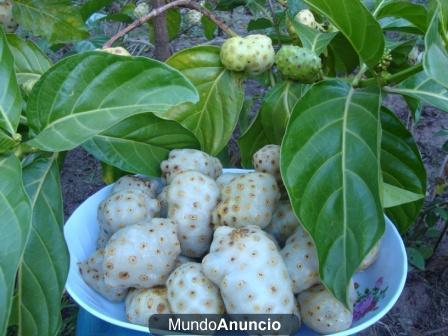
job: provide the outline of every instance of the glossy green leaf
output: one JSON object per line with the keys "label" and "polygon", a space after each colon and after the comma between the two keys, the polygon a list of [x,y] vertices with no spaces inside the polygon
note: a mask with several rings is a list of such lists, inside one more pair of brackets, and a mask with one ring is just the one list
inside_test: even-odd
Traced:
{"label": "glossy green leaf", "polygon": [[423,34],[421,30],[413,24],[410,22],[404,19],[400,18],[387,17],[379,20],[378,21],[384,31],[394,31],[407,33],[412,34],[422,35]]}
{"label": "glossy green leaf", "polygon": [[404,81],[399,86],[388,88],[388,92],[400,94],[421,100],[442,110],[448,113],[448,90],[432,79],[424,72],[420,72]]}
{"label": "glossy green leaf", "polygon": [[327,47],[330,43],[335,37],[339,32],[323,32],[316,29],[311,28],[301,24],[294,20],[291,20],[291,24],[292,23],[304,47],[312,50],[318,55],[325,51]]}
{"label": "glossy green leaf", "polygon": [[14,59],[9,47],[6,37],[1,26],[0,27],[0,127],[10,135],[14,135],[19,122],[23,102],[19,86],[18,85],[16,75],[14,69]]}
{"label": "glossy green leaf", "polygon": [[62,230],[64,222],[63,206],[57,154],[51,156],[38,158],[23,168],[23,178],[26,190],[31,201],[32,211],[32,224],[30,233],[19,270],[17,282],[16,308],[18,334],[30,336],[57,335],[61,325],[61,298],[63,293],[69,266],[69,257]]}
{"label": "glossy green leaf", "polygon": [[244,94],[242,78],[239,74],[226,70],[222,65],[220,59],[220,48],[212,46],[199,46],[184,50],[172,56],[166,63],[182,72],[196,87],[199,92],[200,100],[197,104],[186,103],[175,107],[168,112],[160,116],[180,123],[194,134],[199,141],[203,150],[213,155],[218,154],[228,143],[237,124],[240,112],[244,102]]}
{"label": "glossy green leaf", "polygon": [[280,144],[284,135],[288,121],[294,106],[298,100],[306,91],[311,86],[290,81],[285,81],[277,84],[267,93],[263,100],[260,110],[261,123],[268,142],[272,144]]}
{"label": "glossy green leaf", "polygon": [[29,99],[27,113],[29,124],[37,135],[29,144],[48,151],[61,151],[73,148],[130,116],[150,111],[164,114],[167,110],[180,103],[197,101],[197,91],[189,81],[176,70],[160,62],[142,57],[124,57],[101,52],[89,52],[66,58],[47,71],[35,86]]}
{"label": "glossy green leaf", "polygon": [[13,155],[8,156],[0,156],[0,246],[0,335],[5,335],[12,304],[16,275],[30,231],[31,221],[31,206],[22,181],[22,169],[19,160]]}
{"label": "glossy green leaf", "polygon": [[207,16],[203,15],[202,14],[201,20],[202,28],[203,26],[204,36],[209,40],[210,40],[214,38],[216,33],[218,29],[217,25],[209,18]]}
{"label": "glossy green leaf", "polygon": [[425,269],[425,260],[421,252],[415,248],[409,247],[406,250],[408,256],[408,260],[410,264],[422,271],[426,270]]}
{"label": "glossy green leaf", "polygon": [[423,5],[411,3],[412,2],[401,0],[390,0],[385,2],[380,8],[377,12],[376,17],[379,19],[386,17],[391,17],[402,18],[410,22],[422,32],[424,33],[427,28],[428,14],[426,9]]}
{"label": "glossy green leaf", "polygon": [[313,238],[317,247],[321,280],[338,300],[349,306],[348,287],[354,273],[365,256],[384,233],[385,225],[380,192],[381,175],[380,166],[380,109],[381,95],[378,87],[356,90],[346,83],[338,80],[327,80],[314,85],[297,103],[292,114],[282,143],[281,156],[281,170],[284,183],[296,214]]}
{"label": "glossy green leaf", "polygon": [[254,20],[249,21],[247,28],[248,31],[259,30],[261,30],[271,28],[273,27],[273,22],[269,19],[265,18],[261,17],[263,18],[252,19]]}
{"label": "glossy green leaf", "polygon": [[395,186],[384,182],[383,187],[383,204],[384,208],[390,208],[417,201],[423,198],[425,196],[422,194],[418,194]]}
{"label": "glossy green leaf", "polygon": [[409,67],[409,54],[414,46],[417,40],[413,39],[402,41],[396,41],[391,39],[386,41],[386,48],[391,50],[392,61],[388,69],[389,73],[395,73]]}
{"label": "glossy green leaf", "polygon": [[[383,107],[381,114],[382,131],[381,150],[381,164],[383,180],[386,183],[405,190],[418,194],[425,195],[426,191],[426,172],[418,148],[412,135],[393,112]],[[414,223],[420,211],[423,204],[423,199],[419,199],[414,202],[386,209],[386,213],[402,234],[410,227]]]}
{"label": "glossy green leaf", "polygon": [[352,73],[359,65],[359,57],[348,40],[343,34],[339,33],[333,39],[330,43],[328,47],[328,58],[324,64],[328,70],[331,75],[348,75]]}
{"label": "glossy green leaf", "polygon": [[43,36],[52,44],[72,42],[86,38],[89,34],[78,9],[72,5],[70,0],[14,0],[14,16],[24,29],[33,32],[33,34]]}
{"label": "glossy green leaf", "polygon": [[176,122],[167,120],[160,119],[151,113],[145,113],[128,118],[102,133],[95,136],[84,144],[83,147],[98,159],[122,170],[134,173],[140,173],[149,176],[160,176],[160,162],[167,157],[169,150],[180,148],[199,148],[198,142],[191,132],[184,128]]}
{"label": "glossy green leaf", "polygon": [[[432,20],[429,28],[425,37],[425,52],[423,62],[424,68],[429,77],[430,77],[448,89],[448,49],[441,35],[442,33],[440,28],[441,24],[441,12],[436,11]],[[446,38],[448,41],[448,36]]]}
{"label": "glossy green leaf", "polygon": [[238,144],[240,149],[241,161],[242,167],[247,168],[253,168],[252,163],[252,157],[254,153],[265,145],[269,144],[269,142],[263,128],[261,121],[261,117],[260,112],[258,112],[248,129],[242,134],[238,140]]}
{"label": "glossy green leaf", "polygon": [[350,42],[361,58],[370,68],[374,68],[380,60],[384,51],[384,37],[380,26],[367,9],[359,0],[341,0],[337,1],[331,0],[305,0],[313,9],[327,17],[346,37]]}
{"label": "glossy green leaf", "polygon": [[52,63],[40,48],[30,40],[25,40],[14,34],[7,34],[6,36],[11,51],[13,55],[15,64],[14,63],[18,83],[22,84],[29,80],[37,80],[51,67]]}
{"label": "glossy green leaf", "polygon": [[12,148],[18,143],[0,128],[0,154],[2,154],[6,152]]}

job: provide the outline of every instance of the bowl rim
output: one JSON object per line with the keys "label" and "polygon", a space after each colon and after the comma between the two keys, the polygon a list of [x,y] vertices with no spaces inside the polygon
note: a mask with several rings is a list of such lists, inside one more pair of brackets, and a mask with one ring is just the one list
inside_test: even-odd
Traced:
{"label": "bowl rim", "polygon": [[[403,240],[397,229],[390,219],[385,215],[386,224],[399,239],[398,250],[405,262],[402,263],[401,268],[401,273],[403,274],[398,285],[398,289],[393,295],[386,306],[384,307],[369,319],[358,325],[337,333],[329,334],[326,336],[346,336],[355,334],[373,325],[388,313],[398,300],[404,288],[407,277],[408,267],[406,251]],[[68,273],[65,288],[74,301],[85,310],[96,317],[113,325],[123,328],[148,333],[148,327],[118,320],[100,312],[92,308],[83,300],[80,297],[72,287],[69,281],[70,278]],[[66,239],[66,226],[72,217],[80,207],[88,198],[92,197],[108,188],[112,188],[113,183],[100,189],[90,196],[80,204],[70,216],[64,226],[64,236]],[[235,168],[223,169],[223,173],[246,173],[254,170]],[[76,266],[74,270],[70,261],[69,273],[76,270]]]}

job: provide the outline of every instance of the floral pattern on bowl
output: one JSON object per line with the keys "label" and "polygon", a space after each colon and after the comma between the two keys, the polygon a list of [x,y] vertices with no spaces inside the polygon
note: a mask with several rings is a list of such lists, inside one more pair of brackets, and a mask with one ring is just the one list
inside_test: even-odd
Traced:
{"label": "floral pattern on bowl", "polygon": [[389,287],[383,285],[384,280],[383,277],[379,277],[376,281],[373,288],[365,288],[363,292],[359,290],[359,285],[356,281],[354,284],[357,294],[357,299],[354,305],[353,314],[353,320],[357,321],[363,317],[369,312],[374,311],[378,309],[378,302],[384,298]]}

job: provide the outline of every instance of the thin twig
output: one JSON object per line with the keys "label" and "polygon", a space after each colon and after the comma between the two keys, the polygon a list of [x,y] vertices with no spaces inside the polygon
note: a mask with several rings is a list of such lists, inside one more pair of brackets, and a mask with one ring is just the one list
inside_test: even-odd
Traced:
{"label": "thin twig", "polygon": [[155,17],[168,10],[175,7],[185,7],[197,10],[208,17],[220,28],[229,36],[236,36],[238,35],[225,24],[220,20],[215,15],[205,8],[197,4],[190,0],[176,0],[161,7],[157,8],[153,10],[145,16],[141,17],[118,32],[107,41],[103,46],[103,48],[107,48],[112,47],[113,43],[141,25],[147,22]]}

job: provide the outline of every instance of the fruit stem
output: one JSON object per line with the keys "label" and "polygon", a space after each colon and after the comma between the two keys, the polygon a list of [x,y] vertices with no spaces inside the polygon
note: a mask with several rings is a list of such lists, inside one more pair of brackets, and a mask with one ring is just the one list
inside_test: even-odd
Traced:
{"label": "fruit stem", "polygon": [[358,86],[359,83],[362,77],[368,69],[367,65],[363,63],[359,71],[354,78],[352,82],[352,84],[354,87]]}
{"label": "fruit stem", "polygon": [[232,30],[223,22],[207,9],[191,0],[174,0],[176,1],[170,2],[165,5],[152,10],[151,12],[135,21],[119,31],[108,40],[103,46],[103,48],[108,48],[112,46],[114,42],[121,38],[136,28],[145,23],[164,12],[172,8],[177,7],[184,7],[192,9],[199,11],[204,15],[208,17],[222,30],[228,35],[232,37],[238,35]]}

